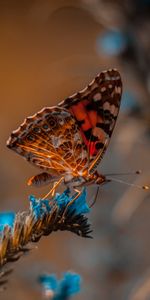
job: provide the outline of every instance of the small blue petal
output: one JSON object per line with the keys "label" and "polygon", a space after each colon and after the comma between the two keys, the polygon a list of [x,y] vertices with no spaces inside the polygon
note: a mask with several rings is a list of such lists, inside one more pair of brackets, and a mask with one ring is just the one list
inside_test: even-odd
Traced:
{"label": "small blue petal", "polygon": [[[87,193],[86,192],[86,188],[84,188],[80,196],[74,201],[73,202],[68,208],[68,210],[73,211],[74,211],[75,214],[82,214],[89,213],[90,209],[87,203],[86,202]],[[57,204],[60,208],[60,209],[65,206],[74,199],[77,195],[77,193],[76,193],[71,197],[69,197],[69,194],[67,189],[63,194],[56,194],[56,196],[55,200]]]}
{"label": "small blue petal", "polygon": [[[86,199],[87,195],[86,188],[84,188],[80,196],[74,201],[70,207],[70,209],[75,210],[75,213],[78,214],[85,214],[90,212],[90,209],[87,203],[86,204]],[[71,200],[77,195],[75,194],[72,198]]]}
{"label": "small blue petal", "polygon": [[44,290],[49,290],[56,291],[58,284],[57,279],[55,275],[56,274],[47,275],[49,274],[45,274],[40,276],[39,277],[39,281],[42,286]]}
{"label": "small blue petal", "polygon": [[69,297],[79,292],[80,291],[81,279],[80,275],[68,272],[64,274],[64,278],[59,281],[58,287],[56,291],[55,292],[54,300],[65,300],[71,298]]}
{"label": "small blue petal", "polygon": [[36,218],[38,218],[42,215],[41,206],[40,200],[39,202],[32,194],[29,198],[30,202],[30,206],[33,213]]}
{"label": "small blue petal", "polygon": [[64,192],[61,194],[57,193],[54,200],[56,202],[60,209],[68,204],[69,200],[69,199],[68,195]]}
{"label": "small blue petal", "polygon": [[72,295],[80,291],[81,277],[80,275],[68,272],[64,274],[64,277],[60,282],[61,289],[63,289],[67,286],[68,291],[68,295]]}
{"label": "small blue petal", "polygon": [[2,231],[6,225],[12,228],[13,228],[14,221],[15,219],[15,215],[17,215],[13,212],[1,212],[0,215],[0,231]]}
{"label": "small blue petal", "polygon": [[50,201],[47,199],[43,199],[45,200],[39,200],[41,201],[43,206],[43,210],[48,213],[51,211]]}
{"label": "small blue petal", "polygon": [[117,55],[123,52],[127,45],[127,38],[122,32],[115,30],[117,31],[108,31],[106,32],[101,36],[97,39],[97,49],[100,54],[101,51],[108,55]]}
{"label": "small blue petal", "polygon": [[50,205],[50,201],[45,199],[36,199],[32,194],[29,198],[30,203],[30,207],[32,212],[36,219],[40,218],[44,215],[42,214],[48,213],[51,209]]}

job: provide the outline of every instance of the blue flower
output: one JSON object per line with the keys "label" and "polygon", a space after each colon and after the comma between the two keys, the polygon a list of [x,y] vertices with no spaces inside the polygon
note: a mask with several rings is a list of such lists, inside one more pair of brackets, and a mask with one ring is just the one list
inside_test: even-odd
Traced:
{"label": "blue flower", "polygon": [[67,273],[64,273],[64,277],[60,280],[58,280],[54,274],[48,275],[49,274],[42,275],[39,277],[39,281],[41,284],[43,288],[45,295],[53,295],[53,300],[66,300],[70,298],[70,296],[71,296],[79,292],[80,291],[81,279],[80,275],[73,273],[69,272],[65,272]]}
{"label": "blue flower", "polygon": [[[61,194],[57,193],[53,199],[52,198],[53,202],[47,199],[36,199],[32,194],[29,198],[30,202],[30,206],[31,210],[36,218],[37,219],[42,217],[44,215],[42,214],[48,213],[51,211],[52,207],[51,205],[55,203],[56,203],[58,207],[60,210],[65,208],[77,195],[77,193],[76,193],[72,196],[70,196],[70,193],[68,189]],[[68,207],[69,212],[72,212],[77,215],[81,214],[85,214],[90,212],[90,209],[87,203],[86,202],[87,193],[86,192],[86,188],[84,188],[79,197],[72,203]]]}
{"label": "blue flower", "polygon": [[0,215],[0,232],[2,232],[4,230],[5,226],[9,226],[9,227],[13,228],[13,226],[15,218],[15,213],[13,212],[1,212]]}
{"label": "blue flower", "polygon": [[101,51],[108,55],[118,55],[123,52],[126,47],[128,42],[128,38],[124,35],[124,33],[118,30],[114,30],[116,31],[108,31],[103,34],[103,35],[98,38],[97,43],[97,49],[100,54]]}

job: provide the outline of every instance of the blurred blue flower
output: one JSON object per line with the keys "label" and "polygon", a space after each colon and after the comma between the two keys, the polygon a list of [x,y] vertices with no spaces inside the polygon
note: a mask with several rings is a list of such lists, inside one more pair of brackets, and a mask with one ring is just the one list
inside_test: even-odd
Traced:
{"label": "blurred blue flower", "polygon": [[15,219],[15,215],[17,215],[13,212],[0,212],[0,232],[1,232],[3,231],[5,226],[9,226],[9,227],[13,228],[14,221]]}
{"label": "blurred blue flower", "polygon": [[[55,297],[53,298],[56,300],[62,300],[69,299],[69,297],[79,292],[80,290],[81,279],[80,275],[74,273],[66,272],[68,273],[64,273],[64,278],[61,279],[59,283],[58,290]],[[57,294],[58,292],[58,296]]]}
{"label": "blurred blue flower", "polygon": [[[51,205],[55,203],[56,203],[59,208],[62,209],[64,208],[76,197],[77,193],[76,193],[72,196],[70,196],[70,192],[67,188],[62,194],[56,193],[55,197],[53,199],[53,203],[51,200],[45,199],[36,199],[32,194],[29,198],[30,202],[30,206],[32,211],[34,215],[37,219],[43,216],[43,214],[50,212],[52,207]],[[90,209],[87,203],[86,202],[87,193],[86,192],[86,188],[84,188],[81,194],[68,208],[69,211],[72,212],[77,215],[80,214],[85,214],[90,212]]]}
{"label": "blurred blue flower", "polygon": [[44,290],[50,290],[55,291],[57,288],[58,284],[57,279],[55,275],[56,274],[50,274],[52,275],[46,274],[39,276],[39,281],[42,286]]}
{"label": "blurred blue flower", "polygon": [[124,92],[123,92],[121,104],[121,110],[124,112],[129,112],[133,111],[137,110],[136,111],[140,109],[140,106],[137,100],[136,95],[134,95],[132,91],[126,91]]}
{"label": "blurred blue flower", "polygon": [[104,34],[99,37],[98,38],[96,43],[96,47],[98,51],[98,53],[100,53],[102,52],[108,55],[118,55],[124,51],[127,45],[128,41],[126,36],[125,35],[125,34],[118,30],[114,31],[108,31],[104,33]]}
{"label": "blurred blue flower", "polygon": [[50,275],[46,274],[39,277],[39,281],[43,288],[44,292],[45,295],[50,296],[48,295],[52,296],[53,294],[53,300],[66,300],[70,298],[70,296],[71,296],[79,292],[80,290],[81,279],[80,275],[73,273],[69,272],[65,272],[67,273],[64,273],[64,277],[60,280],[58,280],[54,274]]}

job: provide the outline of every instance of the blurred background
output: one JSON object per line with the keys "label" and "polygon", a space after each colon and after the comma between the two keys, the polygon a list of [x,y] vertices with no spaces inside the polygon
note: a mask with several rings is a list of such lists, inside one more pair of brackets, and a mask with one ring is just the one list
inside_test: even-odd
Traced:
{"label": "blurred background", "polygon": [[[34,189],[26,185],[27,179],[39,171],[17,155],[6,148],[5,144],[12,130],[16,129],[28,115],[32,115],[43,107],[56,105],[59,101],[79,90],[84,88],[100,71],[113,67],[118,68],[122,76],[124,89],[121,110],[111,142],[102,162],[98,169],[105,174],[119,172],[131,172],[142,168],[142,175],[118,176],[113,177],[140,185],[150,184],[150,79],[150,0],[115,0],[85,0],[81,1],[63,0],[30,0],[22,1],[0,0],[0,7],[0,154],[0,211],[10,210],[19,211],[28,209],[28,195],[33,194],[38,197],[43,196],[49,188]],[[106,300],[146,300],[150,298],[150,192],[137,188],[113,182],[101,187],[97,201],[90,214],[93,230],[93,240],[87,240],[66,232],[58,232],[40,240],[37,248],[33,245],[33,250],[16,263],[14,273],[10,276],[7,290],[0,294],[0,300],[12,299],[19,300],[41,299],[40,289],[36,281],[39,274],[44,271],[51,273],[55,272],[58,276],[69,269],[78,273],[83,277],[82,292],[75,298],[79,300],[101,299]],[[88,191],[89,203],[94,198],[96,187],[90,187]]]}

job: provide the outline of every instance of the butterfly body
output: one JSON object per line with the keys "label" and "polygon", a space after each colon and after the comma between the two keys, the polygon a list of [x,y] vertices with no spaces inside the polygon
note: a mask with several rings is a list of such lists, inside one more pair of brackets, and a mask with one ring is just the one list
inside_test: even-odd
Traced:
{"label": "butterfly body", "polygon": [[67,186],[75,188],[80,186],[89,185],[94,183],[101,184],[107,181],[106,177],[97,173],[96,169],[106,150],[115,125],[119,110],[122,90],[122,84],[119,72],[115,69],[101,72],[85,89],[67,98],[56,106],[44,108],[33,116],[26,118],[17,130],[13,131],[7,143],[7,146],[22,156],[34,165],[42,169],[43,173],[35,176],[30,179],[28,183],[30,185],[40,186],[47,183],[54,182],[64,182]]}
{"label": "butterfly body", "polygon": [[[95,172],[91,174],[81,173],[83,172],[75,173],[70,173],[64,174],[63,179],[64,184],[68,186],[69,189],[73,188],[87,186],[92,184],[96,184],[100,185],[105,182],[107,182],[106,178],[105,176],[100,174],[96,171]],[[44,172],[30,178],[27,185],[32,186],[30,185],[38,187],[52,183],[60,179],[60,175],[59,174],[53,175],[46,172]]]}
{"label": "butterfly body", "polygon": [[74,187],[72,188],[87,186],[92,184],[96,184],[100,185],[105,182],[107,181],[105,176],[101,174],[100,174],[96,171],[92,174],[83,174],[82,176],[78,174],[77,176],[74,176],[74,174],[70,174],[64,178],[64,183],[70,187]]}

